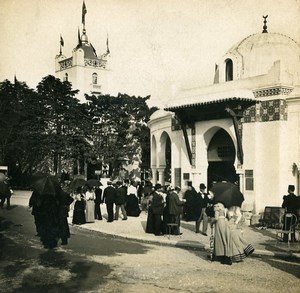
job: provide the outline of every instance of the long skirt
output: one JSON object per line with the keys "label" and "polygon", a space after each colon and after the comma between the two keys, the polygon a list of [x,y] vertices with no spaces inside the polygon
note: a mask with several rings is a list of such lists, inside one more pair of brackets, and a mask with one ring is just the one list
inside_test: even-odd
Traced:
{"label": "long skirt", "polygon": [[225,217],[219,217],[215,225],[214,249],[214,255],[217,257],[222,257],[224,256],[232,258],[233,254],[233,244],[231,232],[227,222],[225,221]]}
{"label": "long skirt", "polygon": [[87,200],[86,203],[86,222],[95,222],[95,217],[94,213],[95,209],[95,204],[93,200]]}
{"label": "long skirt", "polygon": [[66,242],[67,239],[70,238],[70,234],[69,225],[67,219],[67,217],[62,217],[61,219],[60,217],[59,224],[59,235],[62,240],[62,241]]}
{"label": "long skirt", "polygon": [[153,212],[151,207],[149,207],[148,210],[147,218],[146,229],[146,233],[154,233],[154,219]]}
{"label": "long skirt", "polygon": [[241,230],[236,227],[238,226],[234,224],[234,220],[232,219],[228,221],[228,224],[231,232],[233,244],[232,249],[233,247],[233,253],[232,260],[236,262],[237,262],[241,261],[254,252],[254,249],[252,245],[248,243],[247,242],[243,237],[241,233]]}
{"label": "long skirt", "polygon": [[82,200],[78,200],[75,202],[73,214],[73,218],[72,223],[74,224],[78,224],[78,225],[87,223],[86,222],[85,215],[85,202]]}

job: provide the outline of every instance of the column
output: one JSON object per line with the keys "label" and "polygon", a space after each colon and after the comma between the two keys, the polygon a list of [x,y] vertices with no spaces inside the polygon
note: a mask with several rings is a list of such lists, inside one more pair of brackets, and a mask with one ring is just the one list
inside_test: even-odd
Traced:
{"label": "column", "polygon": [[158,168],[159,178],[159,182],[163,187],[165,184],[165,179],[164,174],[165,168],[160,167],[161,168]]}
{"label": "column", "polygon": [[157,168],[152,168],[154,167],[151,168],[152,172],[152,183],[154,186],[157,182]]}
{"label": "column", "polygon": [[245,190],[244,181],[244,170],[242,169],[237,169],[237,171],[236,172],[239,177],[239,182],[240,190],[243,194]]}

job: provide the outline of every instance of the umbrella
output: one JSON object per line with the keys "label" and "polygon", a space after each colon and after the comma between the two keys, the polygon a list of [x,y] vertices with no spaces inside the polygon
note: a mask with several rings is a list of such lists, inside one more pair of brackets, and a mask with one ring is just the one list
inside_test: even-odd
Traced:
{"label": "umbrella", "polygon": [[91,187],[95,187],[93,186],[97,187],[102,186],[102,184],[99,180],[95,179],[90,179],[88,180],[87,180],[86,184]]}
{"label": "umbrella", "polygon": [[0,182],[4,182],[6,179],[6,178],[5,174],[1,173],[0,174]]}
{"label": "umbrella", "polygon": [[55,197],[61,194],[61,188],[58,180],[55,176],[47,175],[42,176],[42,174],[39,174],[39,175],[35,177],[33,184],[33,191],[40,195],[44,195],[46,194],[51,195]]}
{"label": "umbrella", "polygon": [[216,182],[210,190],[214,195],[214,201],[222,203],[227,208],[229,208],[233,206],[237,206],[241,207],[242,204],[244,200],[244,196],[243,195],[240,191],[238,186],[230,182]]}
{"label": "umbrella", "polygon": [[73,180],[72,180],[69,186],[70,189],[74,191],[78,189],[78,188],[83,186],[85,185],[87,181],[81,178],[77,178]]}

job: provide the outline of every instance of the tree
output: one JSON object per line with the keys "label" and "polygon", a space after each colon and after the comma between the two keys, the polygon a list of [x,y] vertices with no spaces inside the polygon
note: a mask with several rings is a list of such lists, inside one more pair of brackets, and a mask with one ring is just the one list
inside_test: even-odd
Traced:
{"label": "tree", "polygon": [[[3,81],[0,85],[0,133],[1,137],[0,144],[1,150],[0,159],[0,163],[9,166],[9,171],[10,175],[18,175],[21,173],[27,173],[38,159],[38,156],[34,153],[35,147],[40,142],[40,138],[35,136],[41,131],[37,129],[43,127],[42,123],[37,123],[35,113],[37,113],[36,106],[37,97],[35,92],[27,86],[25,82],[20,82],[15,78],[14,84],[7,80]],[[12,176],[16,180],[22,177],[20,176]],[[38,143],[33,143],[34,140]]]}
{"label": "tree", "polygon": [[78,99],[74,97],[78,92],[78,90],[72,90],[71,83],[67,81],[62,81],[49,74],[48,76],[44,77],[37,87],[38,96],[43,106],[43,118],[46,125],[44,133],[45,139],[45,149],[48,154],[48,159],[53,162],[52,171],[60,176],[61,172],[61,167],[62,157],[64,161],[68,160],[75,160],[79,158],[84,158],[89,151],[90,145],[88,139],[91,134],[92,126],[92,120],[89,118],[86,104],[80,104]]}
{"label": "tree", "polygon": [[150,149],[149,144],[149,130],[146,123],[149,119],[151,113],[146,102],[151,96],[141,97],[129,96],[125,94],[118,94],[117,98],[109,95],[90,96],[86,95],[89,107],[89,114],[93,121],[94,125],[93,146],[94,160],[99,161],[104,164],[110,164],[110,175],[118,174],[118,172],[124,162],[131,164],[138,161],[140,166],[142,157]]}

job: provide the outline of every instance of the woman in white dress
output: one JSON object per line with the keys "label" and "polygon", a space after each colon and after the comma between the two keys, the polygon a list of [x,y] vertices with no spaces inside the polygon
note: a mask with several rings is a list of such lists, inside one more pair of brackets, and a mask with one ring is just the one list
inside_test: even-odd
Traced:
{"label": "woman in white dress", "polygon": [[239,227],[242,218],[242,214],[239,206],[233,206],[229,208],[227,213],[228,223],[231,232],[233,243],[233,254],[232,261],[237,262],[241,261],[254,252],[254,247],[250,244],[243,238],[241,229]]}
{"label": "woman in white dress", "polygon": [[87,190],[85,194],[86,206],[86,222],[95,222],[95,215],[94,213],[95,205],[94,201],[96,197],[95,194],[94,188],[92,187],[87,187]]}

